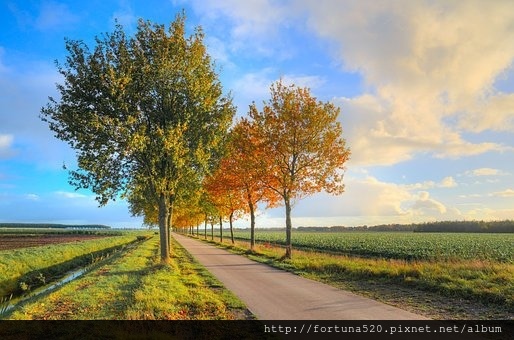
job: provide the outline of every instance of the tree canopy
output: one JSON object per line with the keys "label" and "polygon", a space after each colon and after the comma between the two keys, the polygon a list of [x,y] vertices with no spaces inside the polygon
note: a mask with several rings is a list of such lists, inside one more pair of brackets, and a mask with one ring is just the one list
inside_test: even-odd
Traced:
{"label": "tree canopy", "polygon": [[161,257],[164,262],[169,257],[168,232],[174,204],[188,189],[199,185],[203,177],[213,169],[213,162],[218,156],[235,111],[230,97],[224,95],[214,66],[203,43],[204,34],[199,27],[188,37],[185,31],[185,15],[181,14],[168,27],[140,20],[135,35],[129,38],[118,24],[114,31],[96,38],[96,46],[92,50],[82,41],[66,40],[66,48],[69,54],[64,64],[56,64],[65,82],[56,86],[60,94],[60,99],[49,98],[49,103],[41,110],[41,117],[55,133],[56,137],[69,143],[77,151],[78,169],[70,172],[70,182],[78,188],[87,188],[93,190],[101,206],[123,194],[133,206],[133,212],[145,213],[157,210],[161,237]]}
{"label": "tree canopy", "polygon": [[249,114],[252,127],[249,131],[249,139],[266,161],[261,162],[262,179],[266,185],[282,197],[286,212],[286,257],[291,257],[291,210],[295,200],[323,190],[335,194],[341,194],[344,190],[343,178],[344,164],[349,158],[350,152],[342,135],[342,126],[337,120],[340,110],[330,102],[321,102],[311,95],[308,88],[300,88],[294,85],[288,86],[279,81],[271,85],[271,99],[264,103],[264,108],[260,112],[255,104],[251,105]]}

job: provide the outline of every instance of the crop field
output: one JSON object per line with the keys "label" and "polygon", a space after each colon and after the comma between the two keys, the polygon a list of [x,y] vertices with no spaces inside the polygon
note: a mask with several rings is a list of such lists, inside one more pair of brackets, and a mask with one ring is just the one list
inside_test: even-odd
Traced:
{"label": "crop field", "polygon": [[[486,260],[507,263],[514,263],[514,234],[484,234],[462,233],[423,233],[401,232],[328,232],[324,233],[306,232],[292,232],[293,245],[295,248],[328,252],[356,256],[406,260]],[[285,231],[262,231],[256,230],[256,241],[265,244],[281,245],[285,243]],[[250,231],[239,231],[234,231],[234,236],[240,239],[250,240]]]}

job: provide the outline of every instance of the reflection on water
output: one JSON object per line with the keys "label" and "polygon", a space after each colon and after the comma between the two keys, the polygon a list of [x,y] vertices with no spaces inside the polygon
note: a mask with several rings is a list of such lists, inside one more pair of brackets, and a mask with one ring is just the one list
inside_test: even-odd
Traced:
{"label": "reflection on water", "polygon": [[68,274],[64,277],[56,282],[50,285],[37,289],[33,291],[28,295],[13,299],[9,298],[4,302],[5,306],[0,306],[0,315],[4,315],[10,311],[16,306],[28,300],[36,297],[42,294],[49,292],[81,276],[91,268],[86,267],[72,272]]}

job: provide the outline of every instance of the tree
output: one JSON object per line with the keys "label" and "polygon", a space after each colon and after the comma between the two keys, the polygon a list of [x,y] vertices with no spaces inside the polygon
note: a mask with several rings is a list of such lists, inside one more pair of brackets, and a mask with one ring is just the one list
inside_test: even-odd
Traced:
{"label": "tree", "polygon": [[[228,216],[231,236],[231,241],[234,245],[233,224],[234,217],[237,217],[238,213],[246,210],[245,207],[246,202],[243,195],[240,185],[240,179],[236,177],[235,171],[238,163],[242,160],[233,158],[233,155],[229,153],[225,157],[221,159],[218,169],[210,176],[206,177],[204,184],[204,188],[209,197],[209,199],[216,208],[220,216],[220,235],[222,238],[222,218]],[[229,143],[229,149],[231,144]]]}
{"label": "tree", "polygon": [[262,136],[257,132],[249,121],[243,118],[234,126],[231,132],[230,142],[228,144],[228,151],[227,164],[225,172],[231,174],[231,185],[240,191],[246,202],[250,216],[250,249],[253,250],[255,245],[255,212],[257,208],[257,204],[262,201],[266,202],[268,208],[276,206],[281,197],[275,191],[270,189],[270,184],[274,183],[274,179],[267,170],[270,166],[270,159],[269,155],[265,154],[266,150],[261,147]]}
{"label": "tree", "polygon": [[349,158],[350,153],[342,136],[342,128],[337,119],[340,110],[331,103],[318,102],[315,97],[311,97],[309,89],[283,85],[281,80],[271,86],[271,99],[264,106],[262,111],[258,111],[255,104],[251,104],[249,114],[253,128],[249,130],[253,139],[257,141],[262,154],[270,161],[263,162],[261,170],[268,175],[262,177],[265,181],[267,186],[280,195],[284,202],[286,214],[286,258],[290,258],[292,249],[291,236],[292,225],[291,218],[291,209],[296,200],[323,190],[333,194],[341,194],[344,190],[343,178],[344,164]]}
{"label": "tree", "polygon": [[82,41],[66,40],[66,48],[69,54],[64,65],[56,64],[65,82],[56,86],[62,97],[58,100],[49,97],[49,103],[42,110],[42,118],[56,134],[57,138],[66,141],[77,151],[79,169],[71,172],[70,182],[78,188],[87,188],[93,190],[101,206],[119,197],[120,193],[132,203],[137,202],[144,211],[157,207],[160,232],[161,258],[165,262],[169,257],[168,230],[172,217],[174,203],[182,190],[200,180],[210,171],[210,161],[221,145],[235,111],[230,98],[223,95],[222,88],[203,42],[203,31],[198,27],[190,37],[185,36],[185,14],[177,16],[168,28],[140,20],[134,37],[128,38],[119,24],[113,32],[96,39],[96,46],[92,52]]}

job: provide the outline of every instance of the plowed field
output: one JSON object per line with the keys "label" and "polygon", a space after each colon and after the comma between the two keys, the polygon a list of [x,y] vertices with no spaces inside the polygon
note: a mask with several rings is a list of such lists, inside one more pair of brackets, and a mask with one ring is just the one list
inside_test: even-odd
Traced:
{"label": "plowed field", "polygon": [[51,244],[64,243],[83,241],[94,239],[103,238],[107,236],[103,235],[83,235],[77,234],[73,235],[59,234],[42,234],[37,236],[33,235],[8,235],[0,236],[0,250],[7,250],[31,247],[35,247],[47,245]]}

